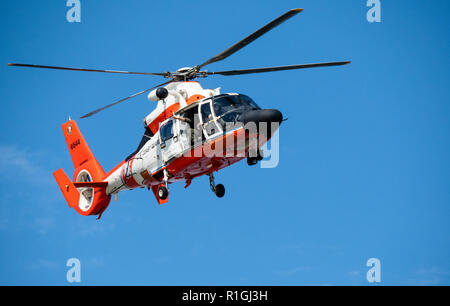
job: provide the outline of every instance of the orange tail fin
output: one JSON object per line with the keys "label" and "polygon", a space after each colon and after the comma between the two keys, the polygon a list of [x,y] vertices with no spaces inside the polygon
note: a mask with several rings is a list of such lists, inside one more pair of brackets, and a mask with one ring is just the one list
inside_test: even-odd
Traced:
{"label": "orange tail fin", "polygon": [[[91,174],[93,179],[97,181],[100,181],[104,179],[105,173],[91,151],[77,125],[75,121],[71,120],[63,124],[62,127],[67,144],[74,166],[76,170],[81,168],[89,170],[90,174]],[[75,175],[74,179],[75,181],[76,177]]]}
{"label": "orange tail fin", "polygon": [[62,125],[63,131],[67,144],[75,169],[72,183],[61,168],[53,174],[64,196],[70,207],[74,208],[78,213],[85,216],[102,214],[104,210],[108,207],[110,200],[110,196],[106,194],[106,190],[107,182],[103,182],[106,174],[92,153],[77,125],[75,121],[71,120]]}

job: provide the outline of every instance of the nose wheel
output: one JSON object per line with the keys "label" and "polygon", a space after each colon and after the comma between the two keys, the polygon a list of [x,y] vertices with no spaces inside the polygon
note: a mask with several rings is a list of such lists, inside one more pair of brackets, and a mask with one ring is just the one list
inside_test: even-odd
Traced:
{"label": "nose wheel", "polygon": [[168,187],[167,189],[168,184],[169,174],[167,170],[168,169],[164,169],[164,174],[163,183],[158,189],[158,196],[160,200],[165,200],[168,198],[169,192]]}
{"label": "nose wheel", "polygon": [[215,193],[218,198],[222,198],[225,194],[225,189],[224,185],[220,184],[216,185],[215,186],[214,177],[213,173],[210,173],[209,176],[211,190]]}

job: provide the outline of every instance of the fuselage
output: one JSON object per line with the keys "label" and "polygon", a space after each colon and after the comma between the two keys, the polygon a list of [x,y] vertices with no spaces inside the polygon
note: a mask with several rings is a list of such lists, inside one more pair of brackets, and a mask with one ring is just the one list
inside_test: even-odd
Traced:
{"label": "fuselage", "polygon": [[[256,129],[249,128],[240,118],[252,117],[255,122],[259,118],[266,122],[275,121],[279,124],[282,119],[281,113],[275,110],[263,110],[251,99],[247,96],[235,93],[227,94],[220,94],[219,89],[213,90],[203,89],[198,82],[176,82],[167,87],[169,93],[165,99],[159,101],[156,110],[145,118],[145,125],[152,133],[145,135],[137,152],[108,173],[105,180],[109,183],[105,192],[110,195],[128,189],[157,186],[163,182],[170,183],[181,181],[186,181],[186,187],[196,177],[216,171],[233,164],[247,157],[251,148],[258,148],[269,140],[274,130],[264,134],[256,126]],[[154,92],[149,94],[149,99],[154,101],[156,97]]]}

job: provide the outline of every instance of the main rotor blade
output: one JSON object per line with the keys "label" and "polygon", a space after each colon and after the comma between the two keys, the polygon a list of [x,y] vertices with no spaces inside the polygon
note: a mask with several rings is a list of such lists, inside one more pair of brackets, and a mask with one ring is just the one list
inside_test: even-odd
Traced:
{"label": "main rotor blade", "polygon": [[61,70],[78,71],[91,72],[101,72],[106,73],[127,74],[148,75],[162,76],[166,76],[166,73],[157,73],[135,72],[124,71],[106,70],[90,69],[76,68],[69,67],[49,66],[39,65],[25,64],[11,63],[7,65],[10,66],[20,67],[35,68],[52,69]]}
{"label": "main rotor blade", "polygon": [[122,99],[118,101],[93,111],[81,117],[82,119],[90,117],[104,110],[123,102],[140,95],[148,92],[157,88],[168,84],[174,81],[172,80],[169,81],[164,83],[137,93]]}
{"label": "main rotor blade", "polygon": [[300,65],[282,66],[275,67],[259,68],[240,70],[235,70],[215,72],[204,72],[205,74],[210,75],[222,75],[227,76],[240,75],[257,73],[261,73],[279,71],[290,70],[310,68],[335,66],[346,65],[351,63],[349,60],[344,62],[332,62],[326,63],[304,64]]}
{"label": "main rotor blade", "polygon": [[217,55],[202,64],[197,67],[200,69],[203,67],[212,63],[220,61],[228,57],[241,49],[266,33],[279,25],[302,11],[304,9],[296,8],[298,9],[293,9],[287,12],[274,20],[239,42]]}

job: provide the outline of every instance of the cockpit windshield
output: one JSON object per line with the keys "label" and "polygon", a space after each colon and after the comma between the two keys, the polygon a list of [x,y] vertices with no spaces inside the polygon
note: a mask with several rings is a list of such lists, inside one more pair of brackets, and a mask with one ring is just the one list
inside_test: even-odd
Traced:
{"label": "cockpit windshield", "polygon": [[239,115],[245,111],[250,110],[256,110],[261,109],[252,99],[245,95],[224,95],[214,98],[213,99],[213,106],[216,117],[220,119],[218,120],[224,122],[229,122],[234,123]]}

